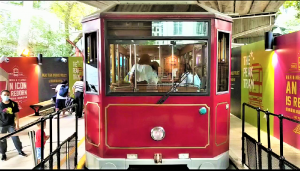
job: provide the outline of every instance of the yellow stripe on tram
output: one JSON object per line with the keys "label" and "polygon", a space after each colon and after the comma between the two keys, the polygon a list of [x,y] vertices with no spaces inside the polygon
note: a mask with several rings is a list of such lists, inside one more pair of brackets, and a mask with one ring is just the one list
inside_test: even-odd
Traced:
{"label": "yellow stripe on tram", "polygon": [[[60,167],[62,167],[62,166],[66,161],[69,157],[70,156],[75,152],[75,147],[73,147],[67,156],[66,156],[62,159],[61,159],[60,163]],[[85,138],[84,136],[80,141],[77,146],[77,148],[84,142]],[[56,169],[55,170],[57,169],[57,165],[52,169]]]}

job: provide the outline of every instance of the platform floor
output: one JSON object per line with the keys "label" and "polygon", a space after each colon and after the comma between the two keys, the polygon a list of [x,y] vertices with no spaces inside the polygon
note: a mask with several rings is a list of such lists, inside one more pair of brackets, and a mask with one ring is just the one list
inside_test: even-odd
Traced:
{"label": "platform floor", "polygon": [[[24,135],[20,135],[19,137],[21,141],[23,146],[23,151],[29,156],[25,157],[19,156],[17,151],[16,151],[11,138],[6,139],[8,143],[7,161],[0,161],[0,169],[32,169],[34,166],[34,159],[32,154],[32,150],[29,137],[27,132],[33,130],[37,130],[37,126],[34,126],[24,131]],[[75,115],[70,115],[60,119],[60,143],[66,139],[74,133],[75,129]],[[85,125],[84,119],[78,119],[78,144],[80,141],[80,145],[78,148],[78,162],[85,153],[84,131]],[[57,120],[53,118],[53,150],[57,148]],[[29,123],[41,117],[38,116],[29,116],[20,119],[20,127]],[[46,143],[44,156],[48,156],[49,154],[50,145],[49,140]],[[49,135],[49,120],[47,120],[45,132],[46,132],[46,135]],[[66,163],[61,156],[61,168],[65,168]]]}
{"label": "platform floor", "polygon": [[[242,156],[242,143],[241,139],[242,135],[242,120],[231,114],[230,119],[230,151],[229,151],[231,159],[232,159],[239,164],[241,164]],[[284,144],[284,155],[287,161],[291,162],[291,163],[300,168],[300,150],[293,147],[285,143]],[[271,147],[273,151],[277,154],[280,154],[280,142],[277,138],[270,136],[271,142]],[[245,125],[245,132],[257,140],[257,128],[247,123]],[[261,139],[262,143],[266,148],[267,146],[267,133],[263,131],[261,131]]]}

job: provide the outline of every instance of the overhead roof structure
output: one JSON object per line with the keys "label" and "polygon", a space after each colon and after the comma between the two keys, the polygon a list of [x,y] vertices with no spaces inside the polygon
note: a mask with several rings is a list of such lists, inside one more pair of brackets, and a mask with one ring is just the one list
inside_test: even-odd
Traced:
{"label": "overhead roof structure", "polygon": [[[242,1],[238,0],[230,1],[205,1],[199,0],[197,1],[79,1],[81,2],[98,8],[101,10],[109,10],[105,12],[201,12],[201,8],[207,11],[211,11],[220,15],[228,15],[234,19],[232,33],[233,31],[233,38],[235,43],[249,43],[257,41],[263,39],[264,35],[264,32],[272,30],[275,22],[275,16],[279,9],[285,1],[266,0],[264,1],[250,0],[252,1]],[[176,6],[176,4],[187,4],[185,5]],[[157,4],[164,4],[163,7]],[[197,4],[199,5],[192,5]]]}
{"label": "overhead roof structure", "polygon": [[175,2],[167,2],[159,1],[155,2],[151,1],[138,2],[126,1],[127,2],[113,3],[109,4],[111,5],[106,6],[92,14],[88,16],[84,17],[83,22],[86,21],[90,20],[94,18],[98,18],[100,15],[111,14],[163,14],[201,14],[214,15],[215,17],[224,19],[230,21],[232,21],[232,17],[231,17],[211,8],[208,7],[202,4],[200,4],[195,1],[179,2],[181,1]]}

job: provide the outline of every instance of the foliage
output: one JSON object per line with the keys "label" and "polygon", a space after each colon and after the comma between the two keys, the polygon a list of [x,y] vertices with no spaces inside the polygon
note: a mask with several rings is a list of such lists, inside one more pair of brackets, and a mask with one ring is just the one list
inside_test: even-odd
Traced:
{"label": "foliage", "polygon": [[[65,43],[65,35],[59,31],[52,31],[51,26],[44,21],[41,17],[33,17],[31,21],[31,25],[29,39],[29,49],[33,54],[31,55],[36,56],[40,53],[45,57],[53,57],[68,56],[72,53],[72,49],[71,45]],[[9,14],[4,21],[4,17],[0,15],[0,30],[1,28],[0,37],[0,57],[5,56],[12,57],[19,56],[17,53],[18,37],[21,21],[19,20],[15,21],[11,20]]]}
{"label": "foliage", "polygon": [[[74,28],[77,30],[82,30],[81,21],[83,17],[96,11],[98,9],[76,1],[57,1],[51,3],[50,11],[60,18],[64,23],[65,27],[63,31],[61,30],[54,31],[48,23],[43,20],[43,18],[36,16],[31,19],[31,23],[29,39],[29,49],[33,54],[31,55],[37,56],[40,52],[45,57],[52,57],[69,56],[75,52],[70,44],[65,41],[70,38],[70,28]],[[3,11],[0,11],[0,57],[4,55],[9,57],[18,56],[17,51],[18,42],[21,20],[13,21],[8,14],[3,15]],[[43,1],[34,1],[33,6],[34,8],[42,10],[43,6],[45,6]],[[6,3],[23,6],[23,1],[11,1]]]}
{"label": "foliage", "polygon": [[14,48],[11,46],[0,46],[0,57],[4,56],[9,57],[14,57],[18,56],[16,48]]}
{"label": "foliage", "polygon": [[298,12],[296,16],[296,18],[300,19],[300,1],[285,1],[283,5],[284,7],[285,8],[294,7]]}
{"label": "foliage", "polygon": [[[281,30],[282,34],[286,34],[294,32],[300,30],[300,1],[285,1],[283,5],[284,9],[293,8],[297,11],[297,15],[296,13],[295,18],[290,18],[285,21],[283,26],[277,27]],[[280,15],[283,13],[280,11],[276,14]]]}
{"label": "foliage", "polygon": [[41,8],[41,1],[33,1],[33,8],[37,8],[37,9]]}
{"label": "foliage", "polygon": [[30,42],[29,48],[31,49],[34,54],[34,56],[36,56],[40,53],[44,55],[42,56],[49,57],[53,57],[68,56],[72,53],[72,49],[70,44],[65,44],[65,38],[64,40],[65,34],[60,32],[61,31],[53,31],[51,30],[51,26],[47,23],[40,17],[33,17],[31,21]]}
{"label": "foliage", "polygon": [[[41,7],[41,3],[43,2],[39,1],[33,1],[33,7],[38,9],[39,8]],[[16,5],[23,6],[23,1],[9,1],[10,4]]]}
{"label": "foliage", "polygon": [[23,5],[23,1],[9,1],[9,3],[16,5],[24,6]]}
{"label": "foliage", "polygon": [[67,36],[71,33],[70,32],[69,28],[72,27],[76,29],[77,30],[82,30],[82,26],[81,21],[83,17],[96,11],[98,9],[76,1],[55,1],[51,3],[51,12],[52,12],[57,15],[57,17],[64,21],[65,27],[65,33]]}
{"label": "foliage", "polygon": [[12,57],[17,56],[17,52],[15,47],[17,46],[18,37],[18,33],[20,26],[21,22],[20,20],[14,21],[11,18],[10,14],[6,13],[6,14],[2,13],[0,16],[0,58],[1,56],[5,56]]}

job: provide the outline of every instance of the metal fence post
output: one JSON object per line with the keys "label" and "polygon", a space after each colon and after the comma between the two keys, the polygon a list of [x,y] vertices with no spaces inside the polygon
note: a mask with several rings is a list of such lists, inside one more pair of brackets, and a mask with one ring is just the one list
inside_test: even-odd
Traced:
{"label": "metal fence post", "polygon": [[284,166],[284,161],[285,159],[283,155],[283,115],[281,114],[279,115],[278,116],[278,117],[280,121],[280,169],[284,170],[285,169]]}
{"label": "metal fence post", "polygon": [[[57,148],[61,147],[60,146],[60,112],[62,111],[58,110],[56,114],[57,116]],[[58,150],[57,159],[57,169],[60,169],[60,153],[61,149]]]}
{"label": "metal fence post", "polygon": [[257,125],[258,141],[257,145],[258,149],[258,166],[261,171],[262,168],[262,163],[261,148],[262,144],[261,142],[260,127],[260,109],[259,107],[255,110],[257,110]]}
{"label": "metal fence post", "polygon": [[32,151],[34,162],[34,166],[38,165],[37,164],[36,148],[35,143],[35,131],[32,131],[28,132],[28,134],[29,136],[32,149]]}
{"label": "metal fence post", "polygon": [[270,132],[270,115],[268,111],[266,111],[265,114],[266,114],[267,124],[267,132],[268,148],[268,153],[267,151],[268,155],[268,170],[271,170],[272,168],[272,159],[271,154],[272,150],[271,147]]}
{"label": "metal fence post", "polygon": [[70,161],[69,163],[70,159],[70,156],[71,158],[70,153],[70,141],[73,139],[71,139],[67,141],[66,146],[66,159],[67,157],[66,164],[66,169],[70,169]]}
{"label": "metal fence post", "polygon": [[44,159],[44,139],[45,141],[44,137],[45,139],[44,134],[44,122],[45,122],[44,118],[41,118],[41,158],[40,162],[42,163],[41,166],[42,169],[44,169],[44,162],[42,162]]}
{"label": "metal fence post", "polygon": [[244,129],[245,123],[245,103],[243,103],[242,110],[242,165],[246,164],[245,163],[245,149],[244,144],[245,146],[244,141],[244,137],[245,139],[244,135],[245,127]]}
{"label": "metal fence post", "polygon": [[[53,138],[52,133],[53,135],[52,131],[53,125],[52,126],[53,122],[52,124],[53,115],[51,114],[50,114],[49,118],[50,120],[50,124],[49,122],[50,125],[49,130],[50,128],[49,134],[50,138],[49,136],[50,142],[50,155],[52,152]],[[49,162],[49,169],[51,169],[52,171],[53,167],[53,156],[51,156]]]}
{"label": "metal fence post", "polygon": [[[77,164],[78,149],[77,145],[78,143],[78,114],[76,113],[77,111],[78,106],[76,104],[75,106],[75,134],[76,132],[75,139],[75,151],[74,166],[75,164],[74,168],[76,168]],[[82,112],[81,110],[80,112]]]}

